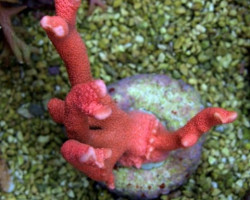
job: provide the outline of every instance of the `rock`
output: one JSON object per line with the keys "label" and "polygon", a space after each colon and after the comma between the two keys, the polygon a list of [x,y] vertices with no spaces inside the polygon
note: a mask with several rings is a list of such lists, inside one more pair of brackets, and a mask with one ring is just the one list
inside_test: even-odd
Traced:
{"label": "rock", "polygon": [[[167,128],[167,129],[172,131],[177,129],[186,124],[186,122],[203,108],[199,95],[193,88],[182,81],[173,80],[169,77],[162,75],[137,75],[122,80],[109,86],[108,90],[113,99],[118,102],[119,107],[126,111],[137,110],[143,110],[155,114]],[[133,198],[143,198],[148,199],[157,197],[161,194],[167,194],[182,185],[196,169],[200,160],[202,145],[205,139],[204,135],[195,146],[190,148],[171,151],[167,159],[163,162],[151,165],[149,164],[145,165],[140,169],[117,166],[114,171],[116,182],[115,181],[116,188],[113,192]]]}
{"label": "rock", "polygon": [[60,72],[59,66],[50,66],[48,69],[48,71],[50,75],[54,75],[54,76],[59,74]]}
{"label": "rock", "polygon": [[38,117],[43,116],[44,112],[44,111],[41,105],[35,104],[31,104],[28,109],[31,114],[36,117]]}
{"label": "rock", "polygon": [[17,111],[18,114],[25,118],[29,119],[34,117],[29,111],[28,109],[29,103],[25,104],[24,104],[19,107]]}

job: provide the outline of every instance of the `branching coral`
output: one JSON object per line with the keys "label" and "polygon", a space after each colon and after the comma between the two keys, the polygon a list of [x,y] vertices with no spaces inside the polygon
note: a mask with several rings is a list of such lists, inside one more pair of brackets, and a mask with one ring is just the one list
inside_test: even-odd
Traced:
{"label": "branching coral", "polygon": [[194,145],[202,134],[206,132],[212,127],[216,125],[230,123],[237,118],[237,113],[232,111],[228,111],[221,108],[207,108],[203,110],[190,120],[185,126],[174,132],[168,132],[160,121],[152,114],[139,111],[126,112],[120,109],[107,93],[106,86],[102,80],[93,80],[90,70],[90,66],[85,46],[81,39],[79,34],[76,29],[76,14],[81,2],[80,0],[56,0],[56,16],[51,17],[46,16],[41,20],[41,24],[63,60],[66,66],[72,88],[64,101],[56,98],[50,100],[48,105],[49,111],[54,121],[65,125],[69,140],[64,143],[61,149],[62,155],[68,162],[94,180],[105,182],[109,188],[115,188],[115,182],[112,170],[117,162],[125,166],[140,168],[142,164],[161,161],[166,159],[169,151],[181,148],[186,148]]}

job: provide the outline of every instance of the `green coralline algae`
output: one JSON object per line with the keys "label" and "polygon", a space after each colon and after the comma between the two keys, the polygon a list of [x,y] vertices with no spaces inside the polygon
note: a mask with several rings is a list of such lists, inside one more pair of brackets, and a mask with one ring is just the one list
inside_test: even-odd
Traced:
{"label": "green coralline algae", "polygon": [[[187,183],[169,197],[163,195],[160,199],[198,199],[237,199],[242,199],[246,192],[250,187],[250,154],[249,131],[250,126],[249,115],[250,110],[248,72],[246,68],[249,64],[250,28],[249,1],[233,0],[142,0],[107,0],[108,9],[105,13],[98,9],[90,17],[86,17],[87,5],[83,5],[79,12],[78,27],[86,43],[94,77],[103,79],[108,83],[136,74],[147,73],[164,74],[177,79],[181,79],[196,88],[203,100],[205,106],[219,106],[225,108],[231,108],[239,113],[239,119],[232,124],[214,129],[208,136],[202,156],[202,161],[196,172]],[[15,190],[11,193],[0,192],[0,200],[21,200],[82,199],[91,200],[95,199],[108,200],[115,198],[106,190],[101,188],[75,170],[63,160],[60,154],[60,146],[66,138],[63,128],[52,122],[46,110],[46,102],[52,97],[64,98],[69,89],[67,74],[58,55],[39,25],[39,20],[34,17],[34,13],[30,12],[19,16],[23,26],[27,29],[29,36],[25,41],[31,45],[40,48],[41,54],[31,56],[35,66],[19,65],[15,62],[7,68],[0,67],[0,123],[1,151],[5,160],[11,170],[15,185]],[[43,107],[44,114],[37,116],[31,114],[30,105],[35,105]],[[47,69],[51,66],[61,66],[59,75],[50,76]],[[29,120],[17,112],[19,108],[33,116]]]}
{"label": "green coralline algae", "polygon": [[174,80],[166,76],[160,75],[137,75],[127,79],[123,79],[122,81],[109,85],[108,88],[112,97],[118,104],[122,109],[126,111],[137,110],[141,110],[152,113],[166,126],[169,131],[174,131],[183,126],[203,108],[201,103],[199,94],[192,88],[184,82],[180,81]]}

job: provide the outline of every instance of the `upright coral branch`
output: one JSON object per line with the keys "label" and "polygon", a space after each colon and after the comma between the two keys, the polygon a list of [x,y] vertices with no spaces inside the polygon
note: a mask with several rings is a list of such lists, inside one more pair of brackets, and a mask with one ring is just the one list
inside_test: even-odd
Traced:
{"label": "upright coral branch", "polygon": [[44,17],[41,21],[41,25],[47,33],[50,39],[56,48],[58,52],[63,60],[66,66],[72,88],[75,85],[82,83],[85,83],[92,80],[92,77],[87,52],[85,45],[81,39],[80,34],[77,32],[75,24],[76,22],[76,14],[81,2],[80,0],[77,1],[57,0],[55,2],[56,8],[56,12],[57,16],[50,17],[48,16]]}

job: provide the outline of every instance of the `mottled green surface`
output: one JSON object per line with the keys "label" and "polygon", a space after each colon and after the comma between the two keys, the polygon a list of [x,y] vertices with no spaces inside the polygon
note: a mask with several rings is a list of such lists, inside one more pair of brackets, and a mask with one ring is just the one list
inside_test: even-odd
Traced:
{"label": "mottled green surface", "polygon": [[125,79],[117,83],[111,84],[109,87],[109,91],[115,90],[111,95],[113,98],[123,110],[129,111],[134,110],[139,110],[148,111],[156,115],[159,120],[166,126],[168,130],[173,131],[185,125],[189,119],[190,119],[201,110],[203,106],[199,95],[195,90],[188,85],[180,81],[175,80],[168,77],[167,76],[151,74],[152,75],[141,75],[133,76],[129,79]]}
{"label": "mottled green surface", "polygon": [[[202,162],[197,171],[179,191],[172,195],[176,199],[241,199],[250,186],[249,179],[250,166],[249,119],[249,83],[247,79],[249,75],[246,68],[250,62],[248,56],[250,29],[249,1],[241,0],[167,0],[163,1],[139,0],[108,0],[108,10],[104,13],[97,11],[91,16],[86,18],[86,3],[79,13],[78,24],[82,36],[86,42],[94,76],[102,78],[109,83],[119,79],[139,73],[158,73],[165,74],[189,83],[198,90],[207,106],[217,106],[236,110],[239,114],[238,120],[231,125],[223,126],[213,130],[208,137],[202,156]],[[14,20],[27,29],[28,34],[19,36],[24,38],[27,44],[40,48],[41,53],[32,57],[34,63],[32,67],[19,65],[13,61],[9,68],[0,68],[0,122],[1,150],[7,161],[12,171],[16,187],[12,194],[0,193],[0,199],[17,200],[25,199],[29,200],[94,199],[106,200],[114,198],[107,191],[97,187],[63,160],[59,152],[61,145],[65,139],[62,127],[53,123],[46,110],[43,115],[27,119],[16,112],[24,104],[31,104],[44,105],[52,97],[64,98],[69,89],[66,71],[59,57],[32,13],[27,13]],[[60,74],[56,76],[48,76],[48,66],[60,65]],[[165,195],[161,199],[169,199]]]}

